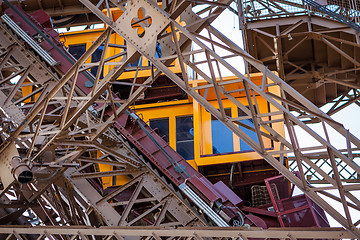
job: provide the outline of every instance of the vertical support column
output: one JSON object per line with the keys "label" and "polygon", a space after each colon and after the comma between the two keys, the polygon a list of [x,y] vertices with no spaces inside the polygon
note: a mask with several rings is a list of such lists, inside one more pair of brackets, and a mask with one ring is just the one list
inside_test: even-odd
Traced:
{"label": "vertical support column", "polygon": [[[201,129],[200,129],[202,125],[201,122],[202,118],[201,117],[201,108],[200,104],[196,101],[194,99],[193,104],[193,118],[194,138],[194,160],[196,165],[196,167],[199,160],[200,160],[201,150],[203,146],[202,145],[202,140]],[[194,80],[193,87],[197,87],[197,82],[195,81]]]}
{"label": "vertical support column", "polygon": [[282,47],[280,33],[280,27],[277,23],[276,28],[276,36],[274,39],[274,49],[276,53],[276,62],[277,70],[281,79],[285,79],[285,76],[283,66],[283,62]]}
{"label": "vertical support column", "polygon": [[243,7],[243,0],[237,0],[238,10],[239,25],[239,29],[243,31],[245,31],[246,25],[245,21],[246,21],[245,19]]}
{"label": "vertical support column", "polygon": [[172,113],[169,117],[169,145],[174,149],[176,149],[176,141],[177,143],[176,134],[176,116],[173,114]]}

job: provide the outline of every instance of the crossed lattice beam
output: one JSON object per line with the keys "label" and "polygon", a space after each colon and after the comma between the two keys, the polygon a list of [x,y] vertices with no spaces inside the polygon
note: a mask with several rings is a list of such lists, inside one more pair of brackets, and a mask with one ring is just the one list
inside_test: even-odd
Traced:
{"label": "crossed lattice beam", "polygon": [[0,229],[0,234],[11,239],[10,237],[13,236],[20,240],[25,239],[21,236],[32,235],[38,237],[38,239],[61,239],[61,237],[68,237],[71,239],[90,239],[93,237],[102,237],[102,239],[115,239],[119,240],[126,239],[130,237],[141,236],[142,238],[159,240],[164,238],[177,239],[201,240],[204,239],[225,239],[236,238],[247,239],[252,238],[271,239],[275,238],[286,239],[338,239],[347,238],[352,239],[351,234],[341,229],[336,229],[326,230],[305,228],[304,230],[280,229],[261,230],[252,228],[248,229],[240,228],[216,228],[212,227],[202,228],[179,228],[175,229],[169,228],[162,229],[156,228],[146,228],[140,227],[134,228],[124,227],[112,228],[108,227],[96,228],[78,227],[80,228],[66,227],[41,227],[31,228],[12,226],[2,226]]}
{"label": "crossed lattice beam", "polygon": [[[325,184],[329,182],[325,179],[314,170],[312,166],[316,166],[321,169],[325,171],[327,175],[333,177],[334,173],[333,168],[328,159],[323,156],[319,155],[313,155],[309,154],[309,155],[304,157],[309,158],[309,162],[311,162],[311,167],[308,163],[303,162],[304,173],[308,181],[313,184]],[[349,183],[355,183],[359,182],[359,178],[357,173],[350,168],[343,161],[339,159],[335,159],[341,181]],[[297,165],[296,161],[294,157],[289,157],[288,159],[289,169],[292,171],[298,171]],[[353,159],[358,162],[359,157],[359,153],[353,153]]]}

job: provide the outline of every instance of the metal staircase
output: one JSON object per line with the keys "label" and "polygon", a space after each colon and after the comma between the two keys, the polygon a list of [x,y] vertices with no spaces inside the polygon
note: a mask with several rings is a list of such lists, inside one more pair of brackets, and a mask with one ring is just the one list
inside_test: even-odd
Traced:
{"label": "metal staircase", "polygon": [[312,0],[303,0],[307,5],[312,7],[331,18],[336,20],[354,29],[359,32],[360,32],[360,26],[347,18],[330,10],[326,5],[322,5]]}

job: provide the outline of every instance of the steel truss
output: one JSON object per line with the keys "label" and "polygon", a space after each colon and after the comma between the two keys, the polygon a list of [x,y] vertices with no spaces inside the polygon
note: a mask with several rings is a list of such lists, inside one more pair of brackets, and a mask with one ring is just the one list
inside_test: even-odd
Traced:
{"label": "steel truss", "polygon": [[[334,176],[333,169],[327,156],[319,154],[319,155],[308,154],[303,157],[307,158],[309,163],[311,161],[311,166],[304,162],[303,165],[304,171],[307,181],[313,184],[326,184],[329,182],[315,172],[314,173],[312,165],[322,169],[327,175],[332,177]],[[359,182],[359,175],[350,168],[348,168],[348,165],[344,163],[341,159],[336,158],[335,161],[338,168],[339,176],[342,181],[348,183],[354,183]],[[289,169],[292,171],[298,171],[296,160],[293,156],[288,158]],[[357,162],[359,158],[359,153],[353,153],[352,158]],[[346,154],[347,150],[341,151]]]}
{"label": "steel truss", "polygon": [[[333,105],[326,113],[331,116],[354,103],[358,105],[359,96],[358,91],[359,87],[358,78],[359,60],[358,56],[359,46],[359,14],[357,1],[338,1],[334,0],[322,1],[260,1],[242,1],[239,7],[244,10],[244,14],[240,15],[241,25],[245,32],[246,48],[251,55],[262,61],[272,70],[276,70],[283,79],[313,103],[320,107],[329,103]],[[355,181],[357,173],[348,168],[341,168],[350,172],[341,175],[342,181]],[[306,171],[309,179],[314,179],[318,183],[323,182],[311,171]],[[314,7],[309,3],[322,4],[324,8],[318,9]],[[329,15],[327,11],[332,11],[336,15]],[[316,161],[320,166],[322,161]],[[308,165],[304,164],[305,170]],[[289,95],[289,100],[293,100]]]}
{"label": "steel truss", "polygon": [[[250,21],[255,21],[263,19],[287,17],[297,15],[316,15],[335,19],[339,21],[344,21],[355,23],[353,26],[356,28],[355,24],[359,24],[359,10],[358,6],[359,2],[355,0],[346,0],[342,1],[336,0],[317,1],[311,0],[275,0],[271,1],[261,0],[252,1],[244,0],[242,2],[245,17]],[[331,12],[334,14],[329,14]]]}
{"label": "steel truss", "polygon": [[[281,77],[310,100],[320,107],[334,100],[334,106],[327,112],[328,116],[333,114],[353,103],[357,103],[359,85],[357,81],[359,62],[357,55],[359,49],[358,34],[355,30],[351,30],[342,24],[328,20],[321,19],[317,17],[298,16],[296,17],[277,20],[273,19],[266,20],[266,23],[261,22],[248,23],[247,27],[247,47],[252,55],[262,61],[268,64],[270,69],[276,69]],[[306,59],[298,54],[303,50],[310,48],[313,54],[308,54]]]}
{"label": "steel truss", "polygon": [[[93,112],[85,111],[88,107],[81,107],[84,114],[70,119],[72,123],[65,122],[69,109],[81,105],[81,100],[86,101],[89,97],[82,96],[74,81],[61,81],[59,74],[23,45],[19,36],[14,35],[1,24],[1,56],[2,90],[1,94],[2,108],[2,134],[3,154],[8,154],[5,149],[12,149],[17,143],[20,155],[29,157],[36,180],[26,185],[20,185],[15,181],[5,186],[1,194],[2,199],[0,223],[13,222],[19,219],[27,224],[66,225],[89,225],[98,226],[102,225],[119,226],[145,225],[160,226],[204,226],[208,224],[204,217],[184,200],[180,193],[175,190],[170,183],[150,167],[138,153],[113,129],[107,129],[97,135],[96,141],[89,141],[88,137],[92,135],[95,129],[105,125]],[[112,192],[104,192],[97,178],[126,176],[128,182],[124,185],[112,188]],[[1,171],[2,181],[5,177],[12,178],[8,159],[1,159]],[[112,166],[114,170],[103,172],[97,171],[97,164]],[[93,97],[101,103],[115,102],[108,93],[106,98]],[[52,146],[40,157],[41,144],[51,142]],[[95,43],[95,49],[105,40],[104,36]],[[27,86],[33,87],[28,95],[24,93]],[[22,125],[21,122],[31,118],[29,125]],[[77,63],[75,67],[77,76],[81,74]],[[35,114],[30,108],[39,110],[39,114]],[[15,85],[9,81],[14,79],[18,81]],[[69,137],[60,136],[64,131]],[[70,79],[71,75],[66,75],[62,78]],[[57,114],[62,112],[63,121]],[[56,93],[50,100],[49,95]],[[25,80],[32,82],[23,84]],[[59,85],[66,84],[63,89]],[[45,114],[46,108],[51,110]],[[14,132],[17,125],[18,132]]]}
{"label": "steel truss", "polygon": [[73,239],[90,239],[93,237],[103,237],[100,239],[114,239],[121,240],[141,236],[141,239],[148,239],[153,238],[158,240],[163,238],[170,239],[187,239],[191,240],[214,239],[219,239],[240,238],[245,240],[249,238],[275,239],[325,239],[323,238],[331,239],[352,238],[351,234],[341,229],[310,229],[306,228],[301,230],[289,229],[270,229],[268,230],[236,228],[216,228],[212,227],[200,228],[176,228],[178,229],[169,228],[161,229],[157,228],[131,227],[120,227],[114,228],[108,227],[94,228],[80,227],[76,228],[70,227],[40,227],[32,228],[8,226],[2,226],[0,229],[0,234],[10,240],[12,236],[20,240],[25,239],[20,236],[30,235],[34,235],[40,239],[48,238],[51,239],[60,239],[61,237]]}
{"label": "steel truss", "polygon": [[[276,169],[297,186],[351,232],[358,235],[359,231],[356,227],[357,222],[352,222],[349,207],[357,209],[359,202],[351,192],[351,187],[344,187],[340,180],[336,164],[334,160],[337,156],[358,172],[360,168],[351,159],[340,152],[330,142],[329,129],[336,131],[344,140],[349,142],[349,149],[351,153],[351,144],[358,147],[359,141],[339,124],[335,122],[329,117],[264,66],[261,62],[252,57],[211,26],[206,28],[207,34],[201,35],[186,26],[181,26],[175,19],[171,17],[172,11],[166,12],[154,5],[146,1],[135,1],[127,4],[125,13],[115,22],[106,16],[87,0],[80,1],[120,35],[139,52],[152,62],[155,67],[167,76],[236,134]],[[324,177],[331,185],[330,189],[338,189],[341,197],[331,196],[341,202],[344,208],[344,215],[327,203],[322,196],[324,191],[308,184],[305,178],[303,169],[299,168],[301,175],[301,180],[294,176],[275,156],[285,154],[293,154],[299,166],[308,160],[302,156],[309,152],[321,152],[325,151],[334,169],[335,179],[331,178],[324,172],[314,166],[315,171]],[[175,46],[170,56],[166,49],[163,54],[163,58],[170,58],[175,52],[181,64],[192,69],[206,80],[207,84],[200,87],[204,89],[211,89],[217,96],[219,111],[208,102],[197,86],[192,86],[184,71],[182,79],[170,71],[161,59],[155,59],[151,46],[155,46],[156,39],[155,34],[159,32],[158,39],[162,46]],[[238,119],[225,115],[223,104],[224,99],[230,100],[246,113],[248,118],[253,120],[259,142],[257,143],[240,130],[236,123]],[[261,114],[256,112],[257,98],[263,97],[270,105],[277,109],[271,119],[276,119],[285,123],[290,136],[290,142],[283,138],[264,118]],[[142,39],[132,30],[130,25],[120,23],[128,22],[141,6],[156,21]],[[226,81],[216,81],[215,71],[219,71],[219,76],[222,80],[221,69],[226,69],[239,78],[239,91],[245,93],[248,103],[244,104],[240,103],[233,94],[225,89]],[[258,87],[246,76],[241,73],[229,62],[232,58],[245,60],[246,65],[250,65],[262,72],[264,77],[262,85]],[[295,124],[319,142],[319,146],[305,149],[298,145]],[[316,133],[302,121],[307,118],[317,118],[323,125],[325,138]],[[270,151],[265,148],[264,141],[264,135],[265,131],[285,148],[281,151]],[[199,47],[199,51],[187,53],[179,47],[179,42],[191,41]],[[268,87],[267,78],[281,88],[281,96],[276,96],[267,92],[265,87]],[[169,24],[172,29],[174,44],[170,44],[172,36],[164,37],[161,34]],[[189,55],[195,55],[195,59],[199,59],[202,54],[204,61],[190,62]],[[290,106],[297,109],[303,114],[298,115],[289,111]],[[294,103],[286,99],[287,95],[296,100],[299,104]],[[175,28],[180,35],[180,39],[178,42],[175,33]],[[202,20],[193,13],[193,19]],[[208,17],[215,12],[208,10]],[[354,190],[359,186],[353,184]],[[347,198],[352,200],[348,203]]]}
{"label": "steel truss", "polygon": [[[276,75],[214,28],[209,25],[230,3],[230,1],[206,2],[201,18],[192,11],[189,1],[164,2],[161,8],[152,2],[144,0],[129,1],[125,3],[111,2],[125,12],[115,22],[99,10],[88,0],[80,0],[83,4],[101,19],[108,27],[79,60],[61,77],[48,71],[49,67],[24,49],[24,54],[16,58],[9,50],[15,37],[2,25],[3,36],[1,73],[5,73],[9,69],[24,74],[28,65],[18,64],[19,58],[32,59],[30,63],[41,64],[36,69],[44,70],[45,77],[40,80],[34,77],[32,84],[37,85],[37,100],[31,106],[24,103],[31,97],[20,94],[18,84],[10,84],[6,76],[2,78],[7,90],[2,92],[4,113],[14,121],[9,123],[5,121],[3,129],[10,129],[3,134],[2,152],[15,142],[26,155],[36,174],[44,176],[47,181],[38,181],[21,188],[15,183],[8,186],[3,195],[11,196],[30,204],[42,198],[54,210],[50,196],[56,196],[56,181],[69,183],[58,191],[63,201],[55,201],[64,212],[47,212],[45,205],[36,215],[40,218],[45,212],[47,224],[58,225],[57,216],[66,215],[61,221],[77,222],[92,225],[98,221],[111,226],[130,225],[141,219],[151,226],[165,224],[183,226],[189,225],[202,226],[206,222],[170,187],[160,196],[150,187],[161,180],[166,185],[157,174],[148,176],[148,188],[143,189],[148,172],[154,172],[114,130],[113,124],[161,73],[167,76],[197,102],[230,129],[255,151],[340,223],[355,237],[360,238],[360,232],[357,227],[360,223],[353,212],[360,212],[360,202],[352,193],[360,188],[359,184],[344,185],[341,181],[335,158],[339,158],[352,170],[359,173],[360,168],[353,160],[352,156],[343,154],[330,142],[333,132],[348,144],[347,153],[360,146],[360,141]],[[125,71],[129,64],[141,56],[145,56],[151,63],[151,76],[124,101],[118,99],[111,92],[113,82]],[[83,179],[115,175],[130,175],[133,180],[102,197],[95,193],[102,191]],[[112,58],[116,64],[100,82],[101,68],[108,63],[105,54],[109,47],[109,39],[112,34],[118,34],[127,41],[127,51]],[[84,89],[81,80],[86,60],[100,45],[104,45],[104,50],[93,85]],[[330,185],[326,188],[315,187],[307,183],[302,165],[304,161]],[[333,169],[334,178],[313,164],[305,157],[308,153],[325,155]],[[133,29],[131,23],[141,7],[152,20],[151,26],[141,20],[140,24],[145,30],[144,35],[138,35],[137,29]],[[238,67],[241,61],[245,62],[246,69],[251,66],[263,74],[262,84],[257,85],[251,80],[248,72],[242,73]],[[255,126],[252,130],[257,134],[258,141],[254,141],[239,128],[240,119],[252,119]],[[100,162],[117,166],[116,172],[94,173],[94,164],[100,163],[97,157],[98,151],[105,155]],[[223,101],[232,101],[246,115],[239,117],[226,116]],[[317,141],[318,145],[306,148],[299,145],[297,138],[299,129],[306,132],[307,136]],[[297,177],[284,166],[285,155],[294,155],[301,177]],[[315,132],[305,124],[307,119],[315,119],[323,124],[323,133]],[[185,68],[191,68],[207,82],[203,85],[189,79]],[[115,204],[110,200],[125,189],[133,185],[129,200],[117,199]],[[149,200],[150,208],[136,216],[134,203]],[[175,219],[174,209],[168,206],[182,201],[186,209],[178,209],[186,216]],[[182,70],[182,77],[173,73],[168,67],[176,58],[179,62]],[[269,113],[260,112],[257,104],[263,98],[273,111]],[[223,81],[222,70],[226,69],[239,79],[231,81]],[[206,98],[209,90],[217,96],[218,107],[214,107]],[[158,214],[162,217],[166,216],[167,221],[157,220],[157,214],[144,221],[144,217],[160,207]],[[289,140],[284,138],[283,130],[273,127],[280,122],[284,123],[289,133]],[[162,47],[162,58],[155,58],[155,49],[157,41]],[[118,213],[112,215],[116,204],[125,206],[120,217]],[[341,204],[343,210],[327,202],[330,197]],[[279,96],[267,91],[271,87],[279,87]],[[74,215],[81,212],[81,206],[87,212],[77,219]],[[239,93],[246,97],[247,103],[238,101]],[[152,229],[148,234],[157,239],[156,230]],[[236,86],[236,91],[227,90],[229,85]],[[191,50],[191,44],[196,45],[198,50]],[[293,232],[283,238],[292,238]],[[67,204],[72,211],[66,213]],[[254,232],[262,236],[263,230]],[[302,114],[290,112],[290,108]],[[269,143],[281,150],[269,147]],[[288,95],[297,102],[288,100]],[[110,105],[111,112],[105,110]],[[184,27],[179,21],[186,22]],[[326,191],[335,190],[335,194]],[[49,114],[45,109],[52,109]],[[199,233],[199,238],[206,235]],[[87,169],[88,173],[80,172]],[[138,198],[141,191],[143,196]],[[78,229],[73,234],[78,234]]]}

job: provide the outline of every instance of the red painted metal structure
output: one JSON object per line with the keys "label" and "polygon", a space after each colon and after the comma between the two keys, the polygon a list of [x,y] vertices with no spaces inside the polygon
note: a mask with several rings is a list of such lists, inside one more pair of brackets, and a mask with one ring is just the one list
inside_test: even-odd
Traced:
{"label": "red painted metal structure", "polygon": [[[290,182],[282,176],[276,176],[276,177],[265,179],[266,186],[268,190],[275,212],[281,227],[330,227],[328,222],[324,211],[303,193],[300,194],[295,192],[295,186],[290,184]],[[298,171],[293,173],[300,178]]]}

